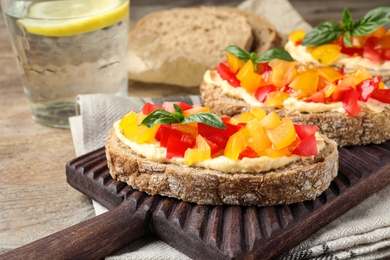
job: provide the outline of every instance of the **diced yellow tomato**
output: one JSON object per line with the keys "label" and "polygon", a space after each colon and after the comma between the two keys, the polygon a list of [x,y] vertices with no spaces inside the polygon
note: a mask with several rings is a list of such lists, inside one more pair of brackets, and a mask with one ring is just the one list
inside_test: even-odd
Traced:
{"label": "diced yellow tomato", "polygon": [[247,137],[242,127],[241,129],[229,137],[228,141],[225,148],[224,155],[228,158],[233,160],[237,160],[241,152],[244,151],[247,146],[247,145],[246,141]]}
{"label": "diced yellow tomato", "polygon": [[258,120],[262,120],[266,116],[266,112],[260,107],[253,107],[250,109],[250,113],[255,116]]}
{"label": "diced yellow tomato", "polygon": [[135,140],[138,129],[137,130],[137,125],[135,122],[134,124],[130,124],[125,127],[122,131],[123,135],[128,139],[131,141],[133,141]]}
{"label": "diced yellow tomato", "polygon": [[267,106],[272,107],[279,108],[283,107],[283,101],[290,97],[289,93],[277,91],[274,91],[267,94],[267,97],[264,103]]}
{"label": "diced yellow tomato", "polygon": [[248,141],[248,146],[250,147],[259,154],[263,153],[267,148],[271,147],[271,142],[266,134],[266,133],[263,127],[258,119],[257,118],[252,120],[249,120],[246,126],[251,136],[251,137]]}
{"label": "diced yellow tomato", "polygon": [[205,139],[200,135],[199,134],[196,138],[196,148],[190,148],[185,151],[184,156],[184,161],[186,165],[191,165],[195,162],[201,162],[211,158],[211,149],[209,145]]}
{"label": "diced yellow tomato", "polygon": [[124,116],[123,117],[119,123],[119,126],[123,129],[127,126],[129,125],[136,124],[137,116],[137,114],[136,113],[132,111]]}
{"label": "diced yellow tomato", "polygon": [[262,121],[261,119],[261,124],[265,129],[269,129],[274,127],[278,125],[281,121],[278,115],[273,111],[272,110]]}
{"label": "diced yellow tomato", "polygon": [[379,89],[385,89],[386,87],[386,85],[382,82],[380,82],[379,85]]}
{"label": "diced yellow tomato", "polygon": [[280,87],[284,86],[291,82],[296,75],[297,73],[295,62],[291,62],[278,59],[273,59],[270,63],[269,61],[269,66],[272,67],[272,82],[274,86]]}
{"label": "diced yellow tomato", "polygon": [[244,66],[245,62],[241,60],[236,56],[228,52],[226,52],[226,59],[229,66],[232,72],[235,73]]}
{"label": "diced yellow tomato", "polygon": [[210,112],[210,109],[208,107],[204,107],[198,106],[200,107],[196,107],[189,109],[183,111],[183,114],[185,118],[193,114],[199,113],[202,112]]}
{"label": "diced yellow tomato", "polygon": [[289,88],[290,87],[296,91],[300,91],[303,92],[301,96],[307,96],[316,92],[317,91],[318,81],[319,76],[317,71],[315,70],[308,70],[297,75],[293,81],[289,84]]}
{"label": "diced yellow tomato", "polygon": [[354,83],[353,88],[361,82],[367,79],[372,78],[372,76],[364,67],[360,66],[358,66],[358,68],[354,71],[348,74],[347,73],[347,77],[349,76],[353,78],[354,79]]}
{"label": "diced yellow tomato", "polygon": [[250,72],[254,72],[254,65],[252,61],[253,60],[248,60],[244,65],[238,72],[236,75],[236,78],[241,81],[246,75],[246,74]]}
{"label": "diced yellow tomato", "polygon": [[262,76],[259,74],[253,71],[248,71],[241,81],[240,84],[248,93],[253,93],[258,89],[260,85],[262,80]]}
{"label": "diced yellow tomato", "polygon": [[198,135],[198,132],[197,123],[193,124],[194,123],[185,123],[187,124],[179,123],[175,123],[171,124],[172,129],[174,129],[182,132],[187,133],[195,137],[199,136]]}
{"label": "diced yellow tomato", "polygon": [[248,122],[248,121],[253,119],[254,118],[256,117],[251,113],[249,112],[244,112],[242,113],[241,113],[239,117],[238,116],[239,122],[244,123]]}
{"label": "diced yellow tomato", "polygon": [[287,156],[291,155],[290,151],[289,151],[288,147],[287,147],[280,149],[279,150],[272,147],[271,148],[267,148],[261,155],[263,156],[267,156],[275,158],[284,157],[282,156]]}
{"label": "diced yellow tomato", "polygon": [[319,67],[321,68],[317,68],[317,70],[319,74],[320,75],[329,81],[329,82],[334,83],[335,81],[340,79],[344,77],[344,75],[334,68],[332,67]]}
{"label": "diced yellow tomato", "polygon": [[137,114],[137,120],[136,118],[137,125],[141,124],[141,122],[145,119],[147,115],[143,114]]}
{"label": "diced yellow tomato", "polygon": [[156,133],[160,126],[160,124],[154,124],[151,129],[145,125],[139,125],[137,128],[137,132],[134,141],[140,144],[147,143],[153,143],[155,138]]}
{"label": "diced yellow tomato", "polygon": [[306,33],[304,30],[296,30],[292,32],[291,32],[288,37],[290,41],[294,42],[295,44],[301,41],[305,37]]}
{"label": "diced yellow tomato", "polygon": [[326,98],[330,97],[336,88],[336,85],[332,83],[329,83],[323,90],[325,95],[325,99]]}
{"label": "diced yellow tomato", "polygon": [[326,66],[330,65],[333,62],[338,58],[341,52],[341,47],[335,44],[326,44],[315,48],[311,53],[312,57],[318,61],[322,64]]}
{"label": "diced yellow tomato", "polygon": [[287,117],[284,117],[281,121],[281,123],[275,127],[270,129],[265,130],[267,134],[275,149],[279,150],[286,147],[292,143],[296,140],[296,133],[294,125],[291,119]]}

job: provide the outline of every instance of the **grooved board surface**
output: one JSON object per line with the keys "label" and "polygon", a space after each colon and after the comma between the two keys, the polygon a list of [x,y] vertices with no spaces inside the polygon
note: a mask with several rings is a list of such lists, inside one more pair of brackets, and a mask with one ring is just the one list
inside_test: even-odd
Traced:
{"label": "grooved board surface", "polygon": [[340,160],[340,166],[338,175],[326,191],[313,201],[307,201],[300,203],[263,207],[225,206],[207,206],[184,202],[176,199],[159,196],[151,196],[135,190],[123,183],[113,180],[108,171],[104,147],[68,162],[67,167],[67,180],[70,185],[97,201],[109,209],[113,209],[123,203],[132,203],[138,209],[152,212],[150,223],[147,227],[151,233],[194,259],[213,258],[217,259],[242,258],[254,259],[260,256],[264,259],[273,258],[285,252],[339,216],[358,204],[367,197],[376,192],[390,183],[390,141],[380,145],[373,145],[339,148]]}

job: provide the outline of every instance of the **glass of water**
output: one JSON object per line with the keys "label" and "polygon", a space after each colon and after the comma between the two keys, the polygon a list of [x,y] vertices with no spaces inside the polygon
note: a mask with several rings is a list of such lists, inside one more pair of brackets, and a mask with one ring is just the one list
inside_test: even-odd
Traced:
{"label": "glass of water", "polygon": [[2,9],[4,14],[6,23],[11,35],[13,48],[18,60],[22,83],[33,117],[38,122],[48,126],[64,128],[69,127],[68,117],[75,115],[76,96],[80,94],[103,93],[122,95],[127,95],[127,52],[128,44],[129,0],[1,0]]}

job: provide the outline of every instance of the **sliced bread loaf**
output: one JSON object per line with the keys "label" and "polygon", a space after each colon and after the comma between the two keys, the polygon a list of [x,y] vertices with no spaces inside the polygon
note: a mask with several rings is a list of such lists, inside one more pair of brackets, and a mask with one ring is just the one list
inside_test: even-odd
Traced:
{"label": "sliced bread loaf", "polygon": [[272,25],[263,17],[231,7],[194,7],[192,8],[178,8],[151,13],[139,21],[129,35],[129,79],[143,82],[168,84],[189,87],[197,86],[201,83],[204,72],[208,69],[212,68],[225,59],[223,49],[227,46],[233,44],[245,49],[259,52],[280,44],[280,39]]}

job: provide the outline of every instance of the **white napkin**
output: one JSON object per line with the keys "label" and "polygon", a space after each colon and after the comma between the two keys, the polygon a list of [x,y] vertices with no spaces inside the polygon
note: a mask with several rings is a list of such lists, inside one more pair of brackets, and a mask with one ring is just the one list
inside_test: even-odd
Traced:
{"label": "white napkin", "polygon": [[[348,212],[323,228],[293,249],[283,255],[280,259],[383,259],[390,258],[390,185],[389,185]],[[113,122],[119,119],[130,110],[139,111],[145,102],[161,103],[163,99],[151,98],[120,97],[98,94],[79,96],[79,116],[70,118],[71,131],[76,152],[78,156],[103,146]],[[308,31],[311,27],[300,16],[287,0],[247,0],[237,7],[258,13],[266,17],[276,28],[281,35],[285,37],[290,31],[300,28]],[[189,259],[188,257],[158,239],[150,237],[144,237],[106,259]],[[201,103],[198,96],[171,97],[170,101],[182,101],[192,104]],[[94,201],[96,214],[100,214],[108,210]]]}

